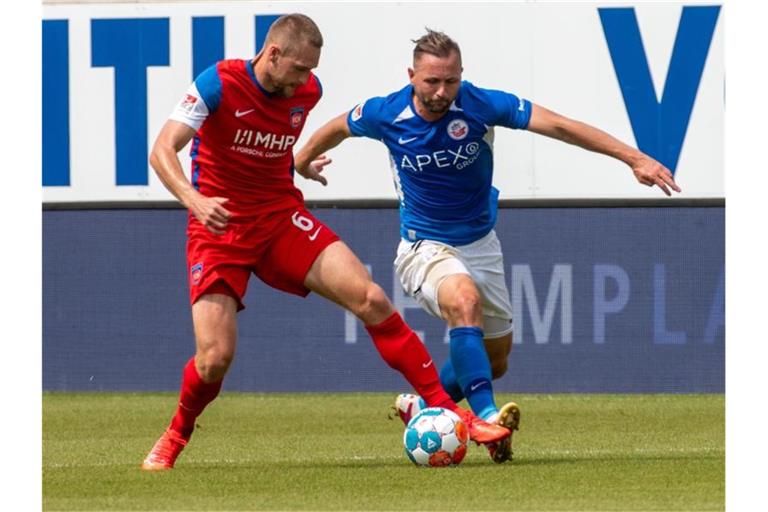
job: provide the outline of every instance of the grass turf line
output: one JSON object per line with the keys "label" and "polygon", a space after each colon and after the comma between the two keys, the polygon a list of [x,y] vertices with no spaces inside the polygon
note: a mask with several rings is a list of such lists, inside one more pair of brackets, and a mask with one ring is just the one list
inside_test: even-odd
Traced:
{"label": "grass turf line", "polygon": [[402,423],[385,419],[395,394],[255,394],[224,392],[198,420],[201,425],[171,471],[152,475],[139,471],[141,461],[170,420],[177,394],[45,393],[43,397],[43,510],[576,510],[724,510],[725,485],[724,395],[497,395],[498,404],[514,398],[522,409],[521,431],[514,436],[514,462],[494,465],[483,448],[472,445],[460,467],[440,469],[416,468],[402,453]]}

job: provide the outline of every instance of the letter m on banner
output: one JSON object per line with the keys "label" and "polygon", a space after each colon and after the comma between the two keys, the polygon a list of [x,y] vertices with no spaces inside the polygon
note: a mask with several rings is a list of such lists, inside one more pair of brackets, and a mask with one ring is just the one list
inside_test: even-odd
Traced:
{"label": "letter m on banner", "polygon": [[657,159],[674,173],[677,165],[721,6],[692,6],[683,7],[662,96],[658,102],[634,8],[598,8],[604,33],[631,124],[639,149]]}

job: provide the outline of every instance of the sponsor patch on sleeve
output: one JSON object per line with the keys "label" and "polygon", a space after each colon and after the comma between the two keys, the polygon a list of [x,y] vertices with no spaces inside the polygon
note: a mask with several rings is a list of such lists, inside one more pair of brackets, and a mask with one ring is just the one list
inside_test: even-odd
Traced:
{"label": "sponsor patch on sleeve", "polygon": [[354,107],[351,114],[351,120],[355,122],[362,118],[363,113],[363,109],[365,102],[361,102]]}
{"label": "sponsor patch on sleeve", "polygon": [[180,107],[187,112],[191,112],[194,108],[198,100],[196,96],[190,94],[186,94],[184,98],[180,104]]}

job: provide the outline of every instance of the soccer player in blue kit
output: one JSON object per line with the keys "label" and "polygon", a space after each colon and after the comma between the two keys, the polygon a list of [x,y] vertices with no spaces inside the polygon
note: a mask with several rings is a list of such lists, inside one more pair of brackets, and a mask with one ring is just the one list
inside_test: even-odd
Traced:
{"label": "soccer player in blue kit", "polygon": [[[660,187],[666,195],[680,191],[670,171],[654,159],[598,129],[560,115],[508,92],[481,88],[463,79],[460,46],[445,34],[427,29],[427,34],[414,41],[413,68],[407,69],[411,84],[387,96],[371,98],[323,125],[295,156],[296,171],[304,177],[328,184],[321,172],[331,159],[320,156],[350,136],[363,136],[382,141],[389,149],[396,190],[400,201],[401,239],[394,264],[396,273],[406,293],[415,298],[426,311],[445,320],[449,325],[450,357],[440,371],[441,384],[456,402],[465,397],[473,411],[481,418],[517,431],[520,419],[520,408],[512,401],[497,409],[491,382],[505,374],[512,343],[512,310],[505,280],[501,246],[494,230],[498,192],[493,186],[493,126],[528,130],[610,156],[627,164],[641,184]],[[420,409],[420,397],[401,393],[395,406],[404,422]],[[511,437],[488,447],[493,460],[498,463],[512,459]]]}

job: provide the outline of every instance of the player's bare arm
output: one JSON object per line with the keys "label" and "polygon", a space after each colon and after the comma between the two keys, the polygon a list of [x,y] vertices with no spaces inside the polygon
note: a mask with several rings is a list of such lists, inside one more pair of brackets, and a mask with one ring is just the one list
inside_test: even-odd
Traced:
{"label": "player's bare arm", "polygon": [[165,187],[210,231],[215,234],[223,235],[231,213],[222,206],[229,199],[220,197],[207,197],[199,193],[190,183],[184,174],[178,156],[178,152],[187,145],[195,133],[194,129],[178,121],[169,120],[164,125],[154,144],[150,157],[150,163]]}
{"label": "player's bare arm", "polygon": [[635,148],[631,147],[605,132],[587,124],[565,117],[538,105],[533,104],[528,130],[543,135],[576,145],[588,150],[604,154],[622,161],[630,166],[638,182],[648,186],[658,186],[667,196],[671,196],[670,188],[678,193],[682,191],[674,180],[672,173],[659,162]]}
{"label": "player's bare arm", "polygon": [[345,139],[351,135],[347,121],[347,114],[346,112],[329,121],[314,133],[308,141],[295,156],[295,167],[297,172],[305,178],[317,181],[327,186],[327,180],[321,173],[325,166],[333,161],[322,154],[337,146]]}

